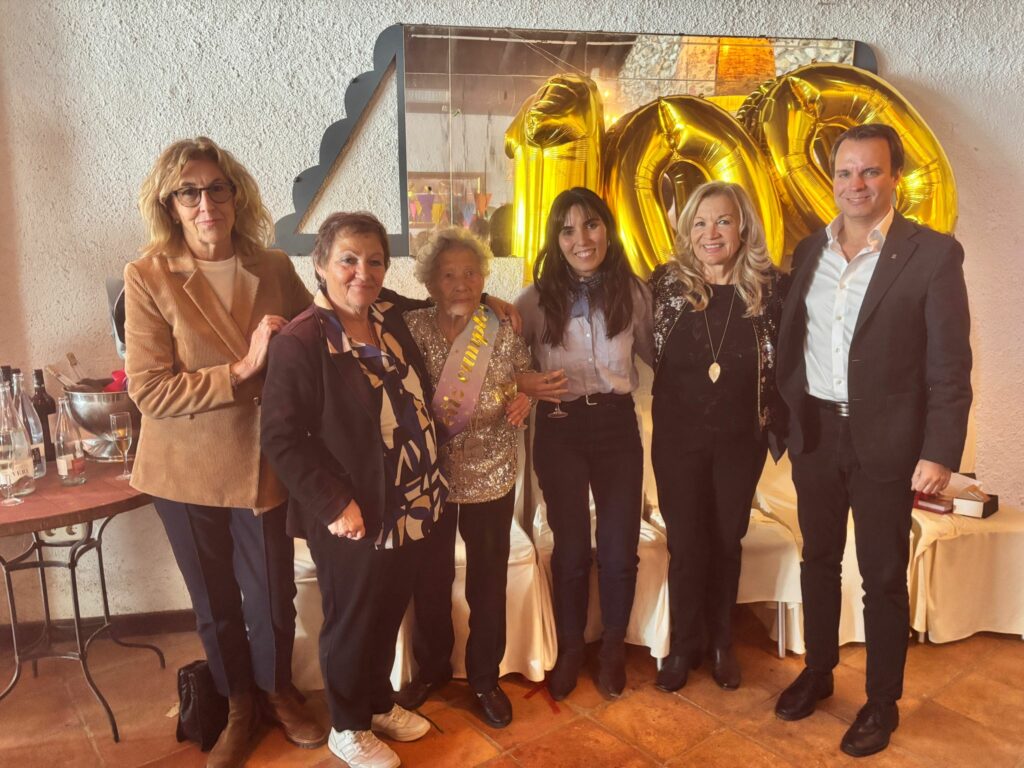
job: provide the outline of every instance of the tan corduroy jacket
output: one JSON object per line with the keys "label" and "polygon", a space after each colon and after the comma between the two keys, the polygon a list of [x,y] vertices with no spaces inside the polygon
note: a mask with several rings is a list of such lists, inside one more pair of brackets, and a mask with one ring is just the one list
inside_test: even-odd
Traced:
{"label": "tan corduroy jacket", "polygon": [[239,257],[232,311],[228,313],[186,249],[173,255],[147,256],[125,265],[125,307],[126,369],[129,395],[142,412],[142,428],[132,474],[132,486],[148,494],[176,501],[213,506],[267,509],[284,501],[287,494],[260,452],[260,412],[263,378],[260,374],[232,389],[228,366],[247,355],[250,337],[265,314],[278,314],[290,319],[311,304],[311,296],[283,251],[262,250]]}

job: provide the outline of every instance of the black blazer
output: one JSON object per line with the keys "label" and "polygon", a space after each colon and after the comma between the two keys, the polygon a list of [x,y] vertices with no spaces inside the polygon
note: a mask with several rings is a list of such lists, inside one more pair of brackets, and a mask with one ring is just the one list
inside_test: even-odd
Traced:
{"label": "black blazer", "polygon": [[[918,460],[925,459],[958,470],[966,437],[967,421],[972,395],[970,379],[972,356],[969,340],[970,317],[962,266],[964,254],[961,245],[953,238],[914,223],[896,213],[860,309],[850,349],[848,381],[851,437],[857,457],[866,474],[879,481],[909,479]],[[778,386],[790,412],[788,447],[793,455],[805,451],[805,426],[808,412],[804,350],[807,327],[805,296],[827,239],[823,229],[803,240],[794,251],[792,281],[780,323]]]}
{"label": "black blazer", "polygon": [[[261,444],[265,455],[289,491],[288,533],[303,539],[312,525],[330,525],[353,498],[361,507],[367,540],[373,540],[380,531],[386,495],[384,449],[380,431],[379,407],[375,403],[372,389],[356,359],[349,355],[329,355],[319,321],[312,306],[301,313],[271,340],[262,399]],[[403,312],[426,305],[387,291],[380,300],[391,305],[384,312],[384,328],[398,340],[406,360],[418,373],[428,406],[434,394],[424,361],[402,317]]]}

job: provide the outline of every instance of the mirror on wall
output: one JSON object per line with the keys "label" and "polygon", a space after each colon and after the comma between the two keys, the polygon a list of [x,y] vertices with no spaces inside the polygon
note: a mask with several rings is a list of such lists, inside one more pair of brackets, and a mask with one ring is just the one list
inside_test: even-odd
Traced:
{"label": "mirror on wall", "polygon": [[[277,223],[278,244],[293,253],[309,253],[317,223],[311,212],[317,202],[331,199],[331,187],[344,184],[345,156],[373,121],[397,133],[392,145],[398,158],[381,158],[377,187],[401,198],[393,213],[381,215],[391,229],[400,220],[401,231],[391,233],[392,253],[405,256],[432,227],[452,224],[467,227],[489,242],[497,257],[517,257],[513,201],[516,191],[516,165],[508,139],[524,119],[523,108],[551,78],[561,75],[585,81],[600,103],[601,132],[611,130],[621,117],[663,96],[686,95],[701,97],[734,114],[748,97],[766,82],[811,62],[838,62],[876,70],[873,53],[857,41],[612,33],[417,25],[397,25],[382,32],[374,51],[374,71],[356,77],[345,96],[346,117],[326,130],[320,150],[320,164],[296,176],[294,192],[296,211]],[[661,198],[670,218],[685,187],[680,174],[662,183]],[[366,113],[383,110],[389,113],[383,119]]]}

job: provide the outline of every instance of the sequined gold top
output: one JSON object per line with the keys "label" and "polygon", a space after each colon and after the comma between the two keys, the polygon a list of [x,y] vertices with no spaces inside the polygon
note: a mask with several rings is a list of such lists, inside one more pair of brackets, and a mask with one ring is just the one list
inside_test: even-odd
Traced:
{"label": "sequined gold top", "polygon": [[[525,343],[512,329],[508,323],[502,323],[499,328],[479,399],[469,428],[455,436],[442,450],[442,465],[449,484],[449,503],[478,503],[501,498],[514,486],[517,474],[518,432],[505,419],[506,398],[501,385],[529,367],[530,359]],[[434,387],[438,383],[451,346],[437,325],[438,308],[431,307],[405,313],[404,317],[413,337],[421,351]]]}

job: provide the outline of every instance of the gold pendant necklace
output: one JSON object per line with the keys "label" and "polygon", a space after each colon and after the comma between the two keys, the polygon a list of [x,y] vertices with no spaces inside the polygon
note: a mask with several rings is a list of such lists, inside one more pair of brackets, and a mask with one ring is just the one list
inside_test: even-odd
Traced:
{"label": "gold pendant necklace", "polygon": [[718,357],[723,345],[733,310],[736,293],[734,288],[724,329],[717,350],[715,348],[711,335],[710,326],[707,317],[707,306],[703,312],[711,351],[713,360],[708,369],[708,377],[712,383],[716,383],[721,374],[721,367],[717,361]]}

